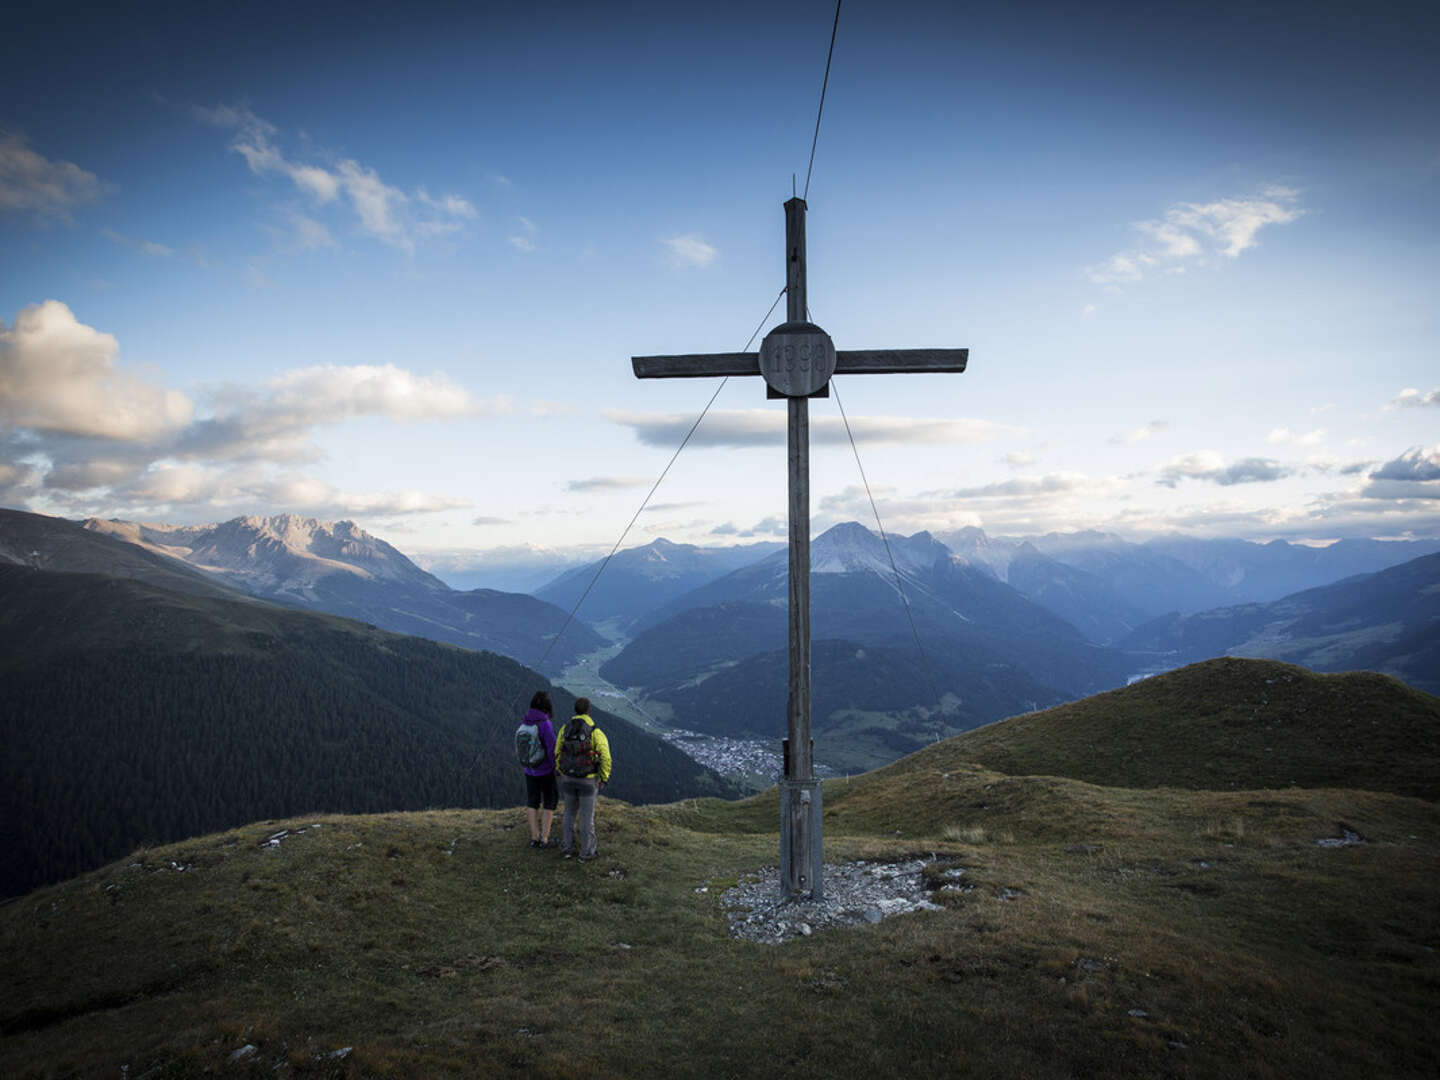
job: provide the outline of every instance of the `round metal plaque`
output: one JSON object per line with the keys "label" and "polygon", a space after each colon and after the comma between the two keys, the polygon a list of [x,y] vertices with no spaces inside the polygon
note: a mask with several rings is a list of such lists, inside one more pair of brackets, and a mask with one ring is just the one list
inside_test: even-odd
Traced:
{"label": "round metal plaque", "polygon": [[767,334],[760,347],[761,373],[771,389],[785,397],[807,397],[824,388],[835,371],[836,351],[831,337],[816,325],[803,322],[792,322],[779,325]]}

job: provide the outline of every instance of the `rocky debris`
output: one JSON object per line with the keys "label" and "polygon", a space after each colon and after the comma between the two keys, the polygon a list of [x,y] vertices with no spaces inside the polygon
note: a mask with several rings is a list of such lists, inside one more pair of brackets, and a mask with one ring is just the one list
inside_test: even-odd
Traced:
{"label": "rocky debris", "polygon": [[822,900],[781,900],[778,867],[768,867],[746,877],[722,895],[733,937],[758,943],[775,945],[836,927],[876,925],[888,917],[916,912],[943,910],[931,900],[932,888],[924,873],[931,860],[916,859],[901,863],[856,862],[825,865]]}
{"label": "rocky debris", "polygon": [[258,1047],[253,1044],[247,1043],[230,1054],[228,1061],[232,1064],[247,1060],[258,1053]]}
{"label": "rocky debris", "polygon": [[319,830],[324,826],[319,823],[308,826],[302,826],[293,830],[283,829],[270,835],[256,846],[264,848],[278,848],[283,841],[289,838],[298,836],[310,830]]}
{"label": "rocky debris", "polygon": [[1335,848],[1358,845],[1367,843],[1365,838],[1349,827],[1342,823],[1337,826],[1342,834],[1338,837],[1330,837],[1317,839],[1316,844],[1321,847],[1330,848]]}

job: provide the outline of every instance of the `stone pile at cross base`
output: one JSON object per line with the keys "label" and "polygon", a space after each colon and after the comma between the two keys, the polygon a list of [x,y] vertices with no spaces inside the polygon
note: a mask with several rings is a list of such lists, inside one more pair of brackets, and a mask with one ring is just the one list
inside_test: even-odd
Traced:
{"label": "stone pile at cross base", "polygon": [[878,924],[889,916],[942,909],[935,899],[937,892],[963,892],[972,887],[962,883],[965,870],[957,865],[942,871],[939,887],[925,875],[925,868],[934,860],[919,858],[897,863],[857,862],[824,865],[824,899],[783,899],[780,894],[778,867],[768,867],[747,876],[721,896],[734,938],[772,945],[832,928]]}

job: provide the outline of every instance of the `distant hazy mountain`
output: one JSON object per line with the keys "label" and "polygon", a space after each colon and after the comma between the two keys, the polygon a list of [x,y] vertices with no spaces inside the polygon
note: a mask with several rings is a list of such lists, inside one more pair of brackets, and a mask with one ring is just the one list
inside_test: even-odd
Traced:
{"label": "distant hazy mountain", "polygon": [[[632,621],[674,599],[785,547],[775,542],[727,547],[705,548],[658,539],[649,544],[615,553],[585,600],[580,614],[591,623],[613,618]],[[593,581],[603,559],[566,572],[533,594],[569,612]]]}
{"label": "distant hazy mountain", "polygon": [[1016,550],[1007,567],[1004,581],[1027,598],[1067,620],[1093,641],[1110,645],[1149,619],[1149,613],[1126,598],[1125,594],[1099,574],[1078,568],[1046,555],[1029,542],[1025,542]]}
{"label": "distant hazy mountain", "polygon": [[[894,678],[873,680],[875,693],[840,693],[832,707],[903,710],[917,705],[935,707],[949,694],[963,706],[949,721],[956,730],[1004,715],[1121,684],[1133,669],[1127,656],[1091,643],[1073,626],[984,571],[957,558],[928,534],[891,538],[888,554],[880,538],[856,523],[835,526],[812,543],[812,628],[817,709],[828,706],[818,687],[854,687],[854,649],[870,649],[894,671],[915,665]],[[770,677],[778,661],[765,655],[786,648],[788,557],[780,552],[672,601],[645,621],[657,619],[600,669],[604,677],[676,706],[680,725],[748,731],[752,710],[784,716],[783,684]],[[909,613],[894,582],[899,570]],[[847,642],[842,648],[821,648],[821,642]],[[927,659],[920,662],[917,635]]]}
{"label": "distant hazy mountain", "polygon": [[1426,692],[1440,693],[1440,554],[1431,554],[1383,571],[1295,594],[1274,602],[1221,608],[1195,614],[1166,616],[1140,627],[1122,643],[1129,649],[1153,651],[1171,665],[1222,655],[1268,658],[1296,663],[1317,671],[1373,670],[1391,674]]}
{"label": "distant hazy mountain", "polygon": [[412,554],[411,558],[424,569],[438,577],[451,587],[463,591],[479,588],[533,594],[561,574],[576,568],[589,560],[571,552],[535,545],[514,545],[490,549],[433,551]]}
{"label": "distant hazy mountain", "polygon": [[[1206,539],[1178,536],[1160,537],[1138,544],[1100,532],[1054,533],[1026,538],[988,537],[976,527],[938,535],[940,540],[973,565],[984,567],[1037,602],[1072,620],[1097,641],[1115,640],[1138,615],[1143,620],[1174,612],[1189,613],[1227,605],[1274,600],[1294,592],[1329,584],[1357,574],[1376,572],[1423,555],[1440,552],[1440,540],[1393,541],[1349,540],[1318,548],[1276,540],[1263,545],[1234,539]],[[1063,583],[1052,569],[1036,574],[1035,553],[1089,576],[1081,580]],[[1084,595],[1083,603],[1075,604],[1076,593]]]}
{"label": "distant hazy mountain", "polygon": [[[479,589],[460,593],[420,568],[396,548],[347,521],[325,523],[291,514],[272,517],[244,517],[217,524],[185,527],[90,519],[84,527],[176,560],[258,597],[356,619],[389,630],[508,655],[535,667],[566,620],[566,612],[530,596]],[[579,655],[603,646],[603,640],[582,622],[572,621],[542,667],[552,674]]]}
{"label": "distant hazy mountain", "polygon": [[1187,537],[1161,537],[1146,542],[1145,547],[1170,556],[1196,570],[1215,584],[1230,591],[1235,602],[1264,602],[1359,575],[1374,573],[1440,550],[1440,540],[1389,541],[1369,540],[1343,540],[1320,549],[1277,540],[1264,544],[1222,539],[1203,540]]}
{"label": "distant hazy mountain", "polygon": [[[132,577],[36,570],[7,561],[0,569],[0,797],[0,897],[92,868],[141,845],[201,834],[256,820],[324,810],[363,812],[447,806],[515,806],[524,792],[511,745],[514,726],[535,690],[550,685],[541,675],[509,659],[374,629],[353,621],[235,596],[172,591]],[[697,794],[732,794],[727,784],[666,743],[615,717],[595,713],[616,755],[613,795],[633,802],[669,801]],[[553,687],[554,704],[567,717],[574,697]],[[116,543],[92,534],[92,545]]]}

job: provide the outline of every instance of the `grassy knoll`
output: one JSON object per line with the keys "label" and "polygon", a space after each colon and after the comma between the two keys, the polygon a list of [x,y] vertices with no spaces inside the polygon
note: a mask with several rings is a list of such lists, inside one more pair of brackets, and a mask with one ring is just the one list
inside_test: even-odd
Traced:
{"label": "grassy knoll", "polygon": [[[240,1047],[256,1046],[248,1071],[317,1076],[589,1076],[964,1075],[985,1076],[1432,1076],[1438,1066],[1432,1024],[1440,993],[1440,810],[1423,800],[1355,791],[1186,792],[1102,788],[1071,780],[927,766],[827,785],[827,855],[832,859],[936,851],[973,890],[939,895],[946,908],[766,948],[729,939],[719,897],[724,885],[776,857],[774,793],[739,803],[702,800],[649,809],[601,801],[601,859],[585,866],[524,847],[520,811],[447,811],[270,822],[152,850],[0,908],[0,950],[7,959],[0,991],[0,1070],[7,1076],[189,1076],[223,1067]],[[1315,844],[1348,828],[1367,842],[1338,849]],[[267,848],[272,832],[320,823]]]}
{"label": "grassy knoll", "polygon": [[1320,675],[1298,666],[1263,660],[1222,658],[1199,663],[1123,688],[965,733],[941,746],[939,756],[917,755],[895,766],[904,769],[915,763],[977,762],[1012,775],[1059,775],[1117,786],[1227,789],[1334,786],[1386,791],[1429,799],[1440,799],[1440,699],[1373,671]]}

